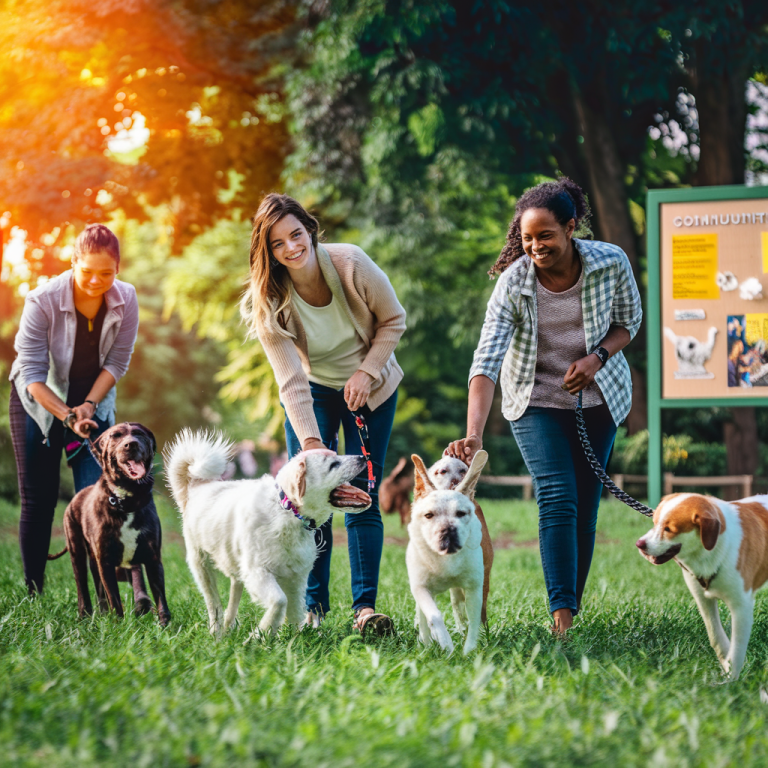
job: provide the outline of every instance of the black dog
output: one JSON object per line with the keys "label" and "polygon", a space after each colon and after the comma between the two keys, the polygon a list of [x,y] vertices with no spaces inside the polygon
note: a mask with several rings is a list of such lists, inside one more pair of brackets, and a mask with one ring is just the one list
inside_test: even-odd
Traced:
{"label": "black dog", "polygon": [[124,614],[118,587],[116,569],[144,565],[155,602],[161,626],[167,625],[171,617],[165,594],[164,573],[161,557],[161,528],[152,495],[153,481],[152,464],[156,446],[154,435],[146,427],[136,423],[120,423],[105,431],[91,444],[92,451],[102,468],[102,475],[96,484],[82,490],[72,499],[65,512],[64,521],[67,549],[48,558],[55,559],[69,551],[77,584],[79,612],[81,616],[92,613],[87,572],[88,560],[95,585],[100,609],[105,611],[109,604],[121,618]]}

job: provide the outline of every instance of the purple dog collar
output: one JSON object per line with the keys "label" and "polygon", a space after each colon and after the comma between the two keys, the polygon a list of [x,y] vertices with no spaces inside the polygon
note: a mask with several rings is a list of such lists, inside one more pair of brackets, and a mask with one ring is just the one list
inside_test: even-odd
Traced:
{"label": "purple dog collar", "polygon": [[276,481],[275,486],[279,493],[279,500],[282,507],[292,513],[302,524],[305,529],[310,530],[316,530],[316,524],[314,520],[302,516],[294,504],[287,496]]}

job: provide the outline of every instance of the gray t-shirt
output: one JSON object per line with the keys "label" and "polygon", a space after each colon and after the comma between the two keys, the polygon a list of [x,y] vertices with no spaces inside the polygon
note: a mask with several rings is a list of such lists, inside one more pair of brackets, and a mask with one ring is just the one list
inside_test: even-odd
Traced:
{"label": "gray t-shirt", "polygon": [[[581,298],[583,271],[576,284],[563,292],[550,292],[536,280],[537,322],[538,326],[537,353],[534,382],[529,405],[574,410],[576,398],[561,388],[565,374],[572,363],[587,355]],[[604,399],[597,383],[593,382],[583,393],[583,407],[593,407],[603,403]]]}

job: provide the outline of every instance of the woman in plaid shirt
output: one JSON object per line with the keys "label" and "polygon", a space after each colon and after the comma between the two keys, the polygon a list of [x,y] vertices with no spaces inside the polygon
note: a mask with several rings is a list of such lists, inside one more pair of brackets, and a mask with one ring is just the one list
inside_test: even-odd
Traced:
{"label": "woman in plaid shirt", "polygon": [[574,396],[582,392],[585,421],[597,458],[606,465],[618,426],[630,412],[632,390],[630,372],[622,351],[640,327],[642,316],[640,297],[627,256],[620,248],[611,244],[574,238],[574,232],[589,219],[589,207],[581,188],[566,177],[531,188],[518,201],[503,250],[490,273],[501,275],[489,302],[480,340],[469,375],[467,437],[451,444],[446,453],[468,462],[482,446],[482,436],[492,402],[496,382],[501,371],[502,413],[508,419],[533,481],[539,512],[540,550],[555,632],[562,633],[569,629],[580,605],[593,554],[601,486],[587,462],[577,437]]}

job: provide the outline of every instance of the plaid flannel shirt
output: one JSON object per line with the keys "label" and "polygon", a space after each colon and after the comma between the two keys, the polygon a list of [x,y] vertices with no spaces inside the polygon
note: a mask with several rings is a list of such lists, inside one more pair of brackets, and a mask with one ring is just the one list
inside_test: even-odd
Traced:
{"label": "plaid flannel shirt", "polygon": [[[496,382],[501,368],[502,411],[506,419],[514,421],[520,418],[528,406],[533,387],[537,355],[537,335],[536,276],[534,266],[528,256],[523,256],[513,263],[499,278],[488,304],[481,336],[469,374],[469,380],[478,375],[484,375]],[[642,316],[640,296],[628,258],[621,248],[605,242],[574,239],[573,243],[582,261],[583,276],[582,299],[583,320],[587,350],[592,350],[604,339],[611,325],[625,327],[633,338],[640,327]],[[611,357],[597,373],[595,378],[616,424],[620,424],[627,416],[631,407],[632,387],[629,366],[620,351]]]}

